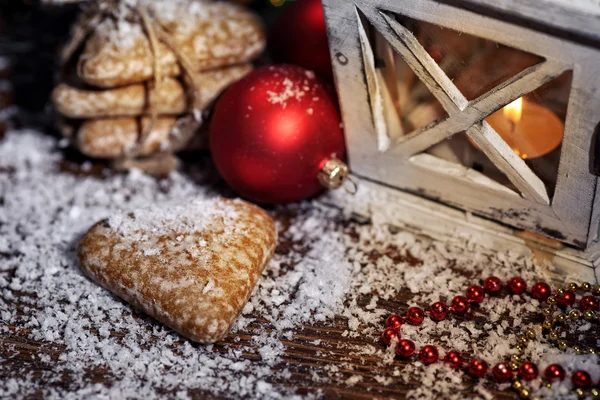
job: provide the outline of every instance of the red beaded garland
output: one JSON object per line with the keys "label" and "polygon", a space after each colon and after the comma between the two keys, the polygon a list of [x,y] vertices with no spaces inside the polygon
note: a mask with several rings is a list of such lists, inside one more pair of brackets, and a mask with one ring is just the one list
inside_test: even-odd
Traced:
{"label": "red beaded garland", "polygon": [[488,368],[488,366],[487,362],[481,359],[475,359],[473,360],[472,360],[468,367],[467,371],[469,375],[476,378],[480,378],[484,376],[487,372]]}
{"label": "red beaded garland", "polygon": [[493,276],[486,278],[484,281],[484,287],[487,292],[491,294],[496,294],[500,292],[502,288],[502,282],[498,277]]}
{"label": "red beaded garland", "polygon": [[461,353],[456,351],[450,351],[445,355],[444,359],[445,363],[449,365],[451,368],[456,369],[460,368],[463,365],[464,361],[463,357]]}
{"label": "red beaded garland", "polygon": [[432,303],[430,310],[430,315],[431,319],[437,321],[441,321],[446,318],[448,311],[448,306],[443,302],[437,302],[433,304]]}
{"label": "red beaded garland", "polygon": [[518,373],[519,377],[524,380],[529,381],[535,379],[538,375],[538,370],[537,366],[533,363],[529,362],[524,362],[521,366]]}
{"label": "red beaded garland", "polygon": [[571,306],[575,303],[576,299],[576,296],[574,292],[570,291],[565,291],[562,295],[557,298],[557,303],[561,306],[566,307]]}
{"label": "red beaded garland", "polygon": [[408,358],[412,356],[415,352],[415,345],[413,341],[406,339],[400,339],[396,345],[395,350],[396,355],[397,355],[402,358]]}
{"label": "red beaded garland", "polygon": [[469,303],[467,298],[463,296],[456,296],[452,299],[451,303],[452,311],[456,313],[461,314],[467,312],[469,308]]}
{"label": "red beaded garland", "polygon": [[437,347],[430,345],[426,345],[420,350],[419,354],[419,358],[424,364],[428,365],[437,362],[439,358],[439,353]]}
{"label": "red beaded garland", "polygon": [[466,295],[467,299],[471,302],[477,303],[481,303],[484,299],[485,298],[485,294],[484,290],[481,286],[475,285],[473,285],[468,287],[466,291]]}
{"label": "red beaded garland", "polygon": [[410,307],[407,311],[406,317],[406,321],[412,325],[418,325],[422,323],[423,321],[425,316],[424,312],[421,308],[417,307]]}
{"label": "red beaded garland", "polygon": [[543,282],[537,282],[532,288],[532,297],[533,297],[538,300],[543,301],[544,301],[550,296],[551,292],[551,288],[547,283]]}
{"label": "red beaded garland", "polygon": [[498,363],[493,367],[492,372],[493,375],[496,380],[501,383],[509,381],[512,377],[512,371],[507,364],[503,363]]}
{"label": "red beaded garland", "polygon": [[580,303],[579,301],[580,307],[584,310],[589,310],[596,311],[600,310],[600,302],[596,297],[587,295],[581,298]]}
{"label": "red beaded garland", "polygon": [[581,370],[576,370],[573,374],[571,378],[572,382],[575,387],[584,389],[590,387],[591,385],[591,378],[589,374],[585,371]]}
{"label": "red beaded garland", "polygon": [[391,328],[398,330],[401,328],[402,322],[403,322],[401,317],[397,315],[391,315],[385,320],[386,327]]}
{"label": "red beaded garland", "polygon": [[399,332],[395,329],[391,328],[388,328],[383,331],[381,338],[382,342],[386,345],[390,345],[393,339],[396,339],[400,337],[400,336]]}
{"label": "red beaded garland", "polygon": [[517,295],[521,294],[525,292],[527,288],[527,285],[524,279],[520,277],[514,277],[509,280],[507,285],[509,289],[513,294],[517,294]]}
{"label": "red beaded garland", "polygon": [[551,364],[545,369],[545,373],[544,374],[546,379],[550,382],[560,381],[564,379],[566,374],[564,369],[558,364]]}
{"label": "red beaded garland", "polygon": [[[429,315],[432,320],[440,321],[446,318],[449,310],[461,314],[467,312],[471,303],[481,303],[485,298],[485,292],[492,294],[500,292],[503,285],[499,278],[491,276],[484,281],[483,286],[473,285],[469,286],[466,291],[466,296],[456,296],[452,299],[450,307],[443,302],[433,303],[427,313],[418,307],[410,307],[404,318],[397,315],[390,315],[386,320],[386,328],[382,334],[382,341],[389,345],[395,338],[399,339],[395,347],[395,353],[402,358],[410,358],[416,351],[414,342],[406,339],[400,339],[400,326],[406,322],[416,326],[423,322],[425,315]],[[487,374],[489,366],[484,359],[472,359],[467,368],[467,373],[474,378],[482,378]],[[524,362],[516,373],[519,380],[528,381],[536,379],[539,374],[538,367],[533,362]],[[574,387],[580,389],[589,389],[593,384],[590,374],[583,370],[577,370],[571,376],[571,380]],[[492,370],[492,374],[497,381],[502,383],[510,381],[513,377],[514,371],[505,363],[497,363]],[[427,365],[439,361],[439,353],[436,346],[426,345],[418,352],[420,361]],[[565,370],[558,364],[551,364],[544,371],[545,379],[550,383],[562,380],[566,377]],[[551,288],[546,282],[537,282],[531,289],[531,297],[544,302],[552,293]],[[527,284],[522,277],[513,277],[506,283],[511,293],[519,295],[527,291]],[[449,351],[442,360],[451,368],[460,369],[464,362],[462,354],[456,351]],[[581,298],[578,304],[582,310],[600,311],[600,301],[596,297],[588,295]],[[561,291],[562,295],[557,296],[557,304],[564,307],[575,305],[576,295],[574,291],[569,290]]]}

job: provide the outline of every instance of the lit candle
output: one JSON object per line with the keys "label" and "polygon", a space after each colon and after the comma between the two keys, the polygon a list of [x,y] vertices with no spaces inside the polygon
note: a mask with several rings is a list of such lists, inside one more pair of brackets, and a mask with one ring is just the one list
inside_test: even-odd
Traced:
{"label": "lit candle", "polygon": [[559,146],[563,138],[564,126],[559,117],[550,110],[540,105],[527,101],[521,97],[485,119],[511,148],[523,159],[532,159],[548,154]]}

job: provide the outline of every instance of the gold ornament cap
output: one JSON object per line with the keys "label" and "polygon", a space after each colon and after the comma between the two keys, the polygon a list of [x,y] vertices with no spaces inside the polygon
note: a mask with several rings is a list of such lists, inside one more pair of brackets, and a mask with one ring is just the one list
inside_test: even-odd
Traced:
{"label": "gold ornament cap", "polygon": [[349,193],[354,195],[357,191],[357,184],[350,178],[348,166],[342,161],[334,157],[327,160],[323,166],[317,177],[320,183],[325,187],[331,189],[337,189],[342,187]]}

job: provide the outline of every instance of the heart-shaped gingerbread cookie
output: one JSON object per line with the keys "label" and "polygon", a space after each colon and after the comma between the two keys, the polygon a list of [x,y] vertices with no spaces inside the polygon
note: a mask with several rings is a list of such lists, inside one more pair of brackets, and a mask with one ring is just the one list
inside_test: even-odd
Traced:
{"label": "heart-shaped gingerbread cookie", "polygon": [[79,257],[83,270],[107,289],[190,339],[202,343],[213,343],[224,337],[243,308],[275,248],[277,237],[274,221],[264,210],[243,201],[218,198],[171,206],[152,207],[114,216],[96,224],[84,235],[79,247]]}

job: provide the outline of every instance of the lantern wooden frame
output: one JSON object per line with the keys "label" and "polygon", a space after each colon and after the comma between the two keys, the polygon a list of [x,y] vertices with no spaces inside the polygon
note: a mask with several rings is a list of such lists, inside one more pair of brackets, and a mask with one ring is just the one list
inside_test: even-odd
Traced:
{"label": "lantern wooden frame", "polygon": [[[351,170],[357,176],[430,199],[516,228],[538,233],[570,246],[568,258],[588,267],[596,267],[600,216],[600,186],[597,178],[591,171],[593,141],[600,121],[600,30],[598,6],[584,4],[587,10],[574,9],[561,0],[544,1],[490,0],[323,0],[335,76],[344,122]],[[573,73],[555,194],[550,198],[543,183],[483,119],[504,106],[569,70]],[[394,15],[400,15],[490,40],[543,57],[544,61],[529,68],[472,101],[467,100],[408,30],[395,19]],[[376,29],[400,55],[446,110],[448,117],[390,143],[386,135],[373,54],[365,29],[364,20]],[[520,194],[481,176],[468,168],[442,160],[422,152],[433,145],[463,130],[510,180]]]}

